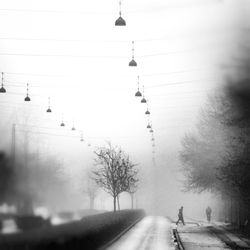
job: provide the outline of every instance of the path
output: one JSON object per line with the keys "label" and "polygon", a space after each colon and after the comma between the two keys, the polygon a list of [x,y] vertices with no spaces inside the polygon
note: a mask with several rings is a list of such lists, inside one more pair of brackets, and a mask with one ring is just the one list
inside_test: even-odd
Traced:
{"label": "path", "polygon": [[111,246],[107,250],[173,250],[175,249],[173,240],[172,236],[171,225],[170,221],[164,217],[156,216],[148,216],[138,223],[130,230]]}

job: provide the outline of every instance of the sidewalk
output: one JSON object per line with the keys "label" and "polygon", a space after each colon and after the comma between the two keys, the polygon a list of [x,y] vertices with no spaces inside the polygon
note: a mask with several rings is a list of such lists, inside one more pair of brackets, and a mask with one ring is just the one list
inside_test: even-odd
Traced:
{"label": "sidewalk", "polygon": [[207,249],[211,250],[226,249],[250,249],[250,241],[241,237],[238,235],[231,232],[227,230],[227,224],[223,224],[202,222],[197,222],[191,221],[193,222],[187,222],[185,226],[181,225],[176,226],[172,224],[173,227],[176,227],[178,233],[181,241],[185,250],[198,250],[203,249],[201,250]]}

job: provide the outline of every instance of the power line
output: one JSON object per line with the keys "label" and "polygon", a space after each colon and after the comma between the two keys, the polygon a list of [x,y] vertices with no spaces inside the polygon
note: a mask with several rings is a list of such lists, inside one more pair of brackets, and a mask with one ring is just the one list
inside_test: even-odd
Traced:
{"label": "power line", "polygon": [[[152,88],[159,87],[176,85],[188,83],[194,83],[196,82],[217,80],[218,82],[218,79],[214,78],[204,78],[202,79],[196,79],[185,81],[180,81],[167,83],[150,85],[144,84],[146,89],[148,88]],[[81,88],[84,86],[76,85],[70,85],[56,86],[52,86],[52,83],[48,85],[50,85],[51,86],[41,85],[29,81],[30,84],[32,88],[47,88],[45,89],[52,88]],[[5,80],[6,83],[11,83],[6,86],[24,88],[25,82],[11,81]],[[108,87],[110,88],[100,89],[100,93],[101,92],[104,90],[110,91],[115,90],[119,91],[119,90],[123,91],[125,90],[129,90],[132,88],[116,88]],[[7,92],[10,93],[14,94],[18,94],[20,93],[11,92]],[[38,96],[42,96],[44,95],[37,94],[33,94]],[[93,89],[95,92],[99,90]]]}
{"label": "power line", "polygon": [[[44,38],[20,37],[0,37],[0,40],[4,40],[23,41],[35,41],[54,42],[73,42],[80,43],[84,42],[89,43],[129,43],[132,41],[130,40],[111,40],[93,39],[71,39],[53,38]],[[157,38],[139,39],[134,39],[135,42],[142,42],[161,41],[165,41],[169,39],[169,37],[160,37],[162,38]]]}
{"label": "power line", "polygon": [[[126,138],[137,137],[141,137],[145,138],[145,136],[144,135],[138,136],[140,135],[123,136],[118,136],[120,135],[115,136],[116,135],[112,136],[98,136],[100,137],[95,136],[91,136],[83,137],[87,139],[87,140],[91,139],[89,140],[96,139],[110,139],[111,137],[116,138]],[[79,138],[79,136],[70,135],[60,134],[51,133],[45,132],[35,131],[20,129],[17,130],[19,131],[33,133],[40,134],[56,136],[64,137]]]}
{"label": "power line", "polygon": [[[202,68],[185,69],[177,70],[178,71],[161,72],[145,74],[139,75],[143,77],[148,77],[161,75],[178,74],[191,72],[198,71],[206,70],[207,69],[211,67],[204,67]],[[52,74],[33,73],[23,72],[14,72],[4,71],[4,74],[7,75],[19,75],[41,77],[39,76],[46,77],[70,77],[70,75],[66,75],[60,74],[62,75]],[[126,76],[131,78],[131,76],[129,75],[124,75]],[[13,83],[15,82],[13,81],[12,81]],[[119,75],[120,77],[120,74]]]}
{"label": "power line", "polygon": [[49,74],[31,73],[14,72],[12,72],[4,71],[4,74],[11,75],[22,75],[26,76],[26,75],[31,76],[35,76],[42,77],[40,76],[45,77],[70,77],[67,75],[59,75]]}
{"label": "power line", "polygon": [[89,55],[65,54],[39,54],[21,53],[5,53],[1,52],[0,55],[5,56],[17,56],[34,57],[64,57],[81,58],[108,58],[112,59],[123,58],[128,58],[128,56],[102,56],[96,55],[98,56]]}
{"label": "power line", "polygon": [[[91,11],[71,10],[66,10],[44,9],[25,9],[5,8],[1,8],[0,11],[11,12],[22,12],[37,13],[41,13],[60,14],[77,14],[102,15],[107,15],[116,14],[116,12],[107,12]],[[151,13],[158,12],[156,13],[167,11],[170,9],[168,8],[176,8],[176,6],[174,6],[168,5],[170,6],[165,6],[165,8],[160,8],[152,10],[153,9],[145,10],[138,10],[126,11],[125,14],[136,14],[140,13],[144,14],[147,13]],[[213,0],[208,4],[215,3],[220,3],[223,1],[219,0]],[[196,6],[200,6],[202,4],[192,4],[191,7],[192,5]],[[189,5],[185,5],[183,6],[188,7],[191,5],[187,4]],[[178,7],[184,7],[180,5],[179,5]]]}
{"label": "power line", "polygon": [[45,135],[55,136],[62,137],[77,138],[79,138],[79,136],[68,135],[62,134],[57,134],[45,132],[34,131],[21,129],[18,129],[18,131],[31,133]]}
{"label": "power line", "polygon": [[87,11],[69,10],[48,10],[42,9],[44,10],[34,9],[23,9],[5,8],[1,8],[0,11],[7,12],[21,12],[38,13],[42,13],[59,14],[91,14],[102,15],[100,14],[107,15],[114,14],[117,12],[103,12],[91,11]]}
{"label": "power line", "polygon": [[[112,56],[108,55],[88,55],[68,54],[45,54],[33,53],[35,54],[29,53],[7,53],[1,52],[0,55],[5,56],[16,56],[35,57],[57,57],[80,58],[100,58],[119,59],[126,59],[130,56],[122,56],[116,55]],[[200,49],[205,49],[203,48],[199,48],[195,47],[197,48],[192,48],[187,50],[173,51],[159,53],[140,55],[135,56],[138,58],[156,57],[170,55],[170,54],[187,53]]]}
{"label": "power line", "polygon": [[[5,94],[8,95],[12,95],[25,96],[25,94],[23,93],[11,92],[9,91]],[[48,96],[45,94],[36,94],[32,93],[32,96],[43,97]]]}
{"label": "power line", "polygon": [[[51,130],[55,130],[59,131],[60,130],[61,132],[62,128],[54,127],[47,127],[35,125],[19,124],[17,125],[23,127],[36,128],[43,129],[48,130],[46,129]],[[77,132],[77,131],[81,133],[82,131],[83,133],[83,130],[79,130],[71,131],[73,130],[68,128],[64,129],[65,131],[73,133]]]}
{"label": "power line", "polygon": [[168,86],[175,85],[183,84],[188,83],[192,83],[205,81],[209,80],[213,81],[211,80],[217,80],[218,82],[218,79],[214,78],[215,79],[211,78],[207,78],[202,79],[196,79],[187,81],[183,81],[177,82],[167,83],[152,85],[147,86],[146,84],[145,88],[147,89],[148,88],[155,88]]}
{"label": "power line", "polygon": [[143,77],[148,77],[162,75],[177,74],[192,72],[197,71],[201,71],[206,69],[208,68],[194,68],[192,69],[187,69],[174,71],[164,72],[152,73],[139,75]]}

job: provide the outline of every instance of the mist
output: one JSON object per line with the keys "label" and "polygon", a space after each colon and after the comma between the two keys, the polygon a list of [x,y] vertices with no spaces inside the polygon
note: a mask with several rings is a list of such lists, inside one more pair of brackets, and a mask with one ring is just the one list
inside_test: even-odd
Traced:
{"label": "mist", "polygon": [[[207,1],[203,4],[193,1],[186,5],[178,1],[158,1],[158,7],[151,12],[153,1],[148,1],[142,6],[142,1],[138,1],[134,7],[140,17],[136,24],[123,32],[106,27],[110,20],[104,16],[102,24],[89,14],[83,16],[76,14],[67,19],[66,13],[56,14],[57,20],[48,12],[60,6],[60,11],[68,11],[66,1],[52,3],[45,1],[35,8],[41,9],[46,13],[16,13],[20,22],[15,28],[16,19],[11,11],[0,17],[1,22],[6,24],[2,32],[7,37],[20,37],[22,41],[16,40],[0,39],[2,51],[13,55],[2,55],[0,65],[7,93],[0,96],[0,129],[1,135],[0,148],[15,164],[15,182],[10,182],[19,192],[28,196],[34,209],[45,206],[51,213],[62,211],[75,211],[90,208],[89,197],[83,189],[87,182],[86,171],[95,167],[93,152],[108,141],[122,148],[138,166],[139,176],[138,190],[135,196],[136,208],[143,208],[148,214],[168,216],[177,220],[178,207],[184,206],[185,217],[199,220],[205,218],[205,210],[208,205],[213,208],[215,217],[219,218],[223,204],[219,194],[208,189],[203,192],[185,190],[185,176],[180,158],[183,137],[190,133],[196,134],[202,111],[206,107],[209,97],[227,93],[237,105],[236,114],[241,120],[249,116],[249,92],[248,81],[244,82],[246,70],[231,71],[235,57],[239,58],[239,64],[249,67],[248,55],[249,49],[245,49],[250,38],[245,34],[248,10],[244,1]],[[148,120],[145,114],[146,108],[134,96],[137,86],[137,75],[140,75],[140,88],[144,85],[152,125],[154,130],[155,149],[152,145],[151,137],[146,128]],[[112,211],[112,197],[99,188],[94,201],[94,209]],[[138,71],[127,67],[131,52],[131,40],[135,40],[135,57],[138,62]],[[95,1],[89,4],[88,9],[108,12],[112,5]],[[131,208],[131,201],[128,193],[122,193],[120,197],[121,209]],[[138,17],[129,8],[133,1],[127,1],[124,8],[132,24]],[[26,95],[26,83],[29,83],[30,104],[23,101]],[[81,1],[74,1],[72,9],[82,9]],[[23,9],[32,5],[28,0],[23,4]],[[11,4],[4,2],[5,9],[11,8]],[[49,104],[52,110],[51,114],[46,113]],[[30,26],[25,25],[29,19],[33,20]],[[18,1],[12,1],[12,4],[19,5]],[[64,29],[58,28],[61,21]],[[65,128],[59,126],[64,121]]]}

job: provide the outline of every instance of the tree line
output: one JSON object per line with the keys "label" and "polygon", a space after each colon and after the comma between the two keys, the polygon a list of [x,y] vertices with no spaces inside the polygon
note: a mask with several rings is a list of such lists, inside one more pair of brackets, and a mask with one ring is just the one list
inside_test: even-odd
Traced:
{"label": "tree line", "polygon": [[[197,125],[197,129],[193,132],[185,135],[182,141],[182,148],[180,152],[180,159],[182,163],[182,169],[185,175],[184,185],[186,190],[199,192],[208,191],[218,194],[224,202],[224,219],[233,222],[240,226],[244,225],[247,226],[250,217],[250,117],[250,79],[249,74],[236,74],[235,73],[226,79],[226,84],[213,95],[208,98],[206,106],[201,111]],[[250,65],[244,63],[244,70],[250,70]]]}
{"label": "tree line", "polygon": [[[21,154],[14,162],[13,157],[0,150],[0,205],[7,204],[16,208],[18,214],[32,214],[35,207],[43,206],[52,207],[57,205],[52,203],[55,196],[61,195],[62,190],[66,188],[66,178],[62,172],[60,162],[55,157],[48,155],[43,159],[39,159],[39,155],[36,153],[30,153],[25,156]],[[26,160],[22,161],[20,160],[25,158]]]}

